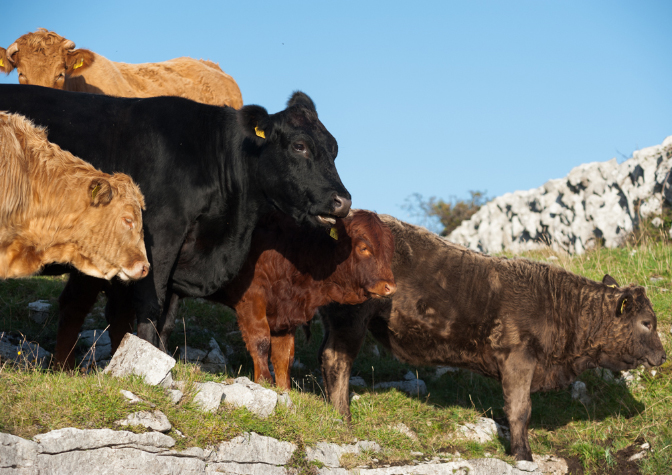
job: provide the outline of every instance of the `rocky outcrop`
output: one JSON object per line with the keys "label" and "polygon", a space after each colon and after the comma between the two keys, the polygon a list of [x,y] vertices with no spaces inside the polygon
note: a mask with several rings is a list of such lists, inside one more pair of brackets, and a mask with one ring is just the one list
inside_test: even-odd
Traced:
{"label": "rocky outcrop", "polygon": [[[31,441],[8,434],[0,434],[0,473],[10,475],[66,474],[71,475],[110,474],[141,475],[190,475],[216,473],[251,475],[286,475],[297,472],[290,465],[297,449],[297,445],[252,433],[247,433],[213,447],[202,448],[194,447],[179,451],[174,450],[175,442],[170,436],[157,432],[138,434],[126,431],[115,431],[108,429],[85,430],[66,428],[38,435]],[[361,441],[350,445],[320,443],[314,448],[308,447],[306,461],[314,461],[323,467],[317,473],[339,475],[378,475],[417,474],[432,475],[453,474],[486,475],[494,473],[516,475],[552,473],[567,473],[565,461],[549,457],[537,458],[539,462],[519,462],[515,467],[495,458],[464,460],[457,457],[440,459],[436,457],[430,461],[418,462],[412,465],[390,467],[345,469],[340,467],[340,457],[345,454],[357,454],[365,451],[375,453],[382,449],[376,442]]]}
{"label": "rocky outcrop", "polygon": [[594,162],[575,167],[566,178],[551,180],[536,189],[505,194],[490,201],[469,219],[465,221],[448,236],[448,240],[482,252],[495,253],[505,250],[517,252],[547,247],[579,254],[601,242],[607,248],[620,245],[641,219],[661,213],[663,204],[672,205],[672,135],[660,145],[633,152],[633,157],[620,164],[615,159],[605,162]]}

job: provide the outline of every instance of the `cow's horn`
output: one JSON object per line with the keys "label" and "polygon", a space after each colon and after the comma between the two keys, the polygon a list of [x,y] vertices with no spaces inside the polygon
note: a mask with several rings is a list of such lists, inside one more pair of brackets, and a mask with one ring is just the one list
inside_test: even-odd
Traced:
{"label": "cow's horn", "polygon": [[14,65],[14,61],[12,57],[19,49],[18,45],[15,41],[6,51],[6,55],[9,61]]}
{"label": "cow's horn", "polygon": [[64,49],[69,50],[71,50],[75,48],[75,43],[71,40],[64,40],[63,45]]}

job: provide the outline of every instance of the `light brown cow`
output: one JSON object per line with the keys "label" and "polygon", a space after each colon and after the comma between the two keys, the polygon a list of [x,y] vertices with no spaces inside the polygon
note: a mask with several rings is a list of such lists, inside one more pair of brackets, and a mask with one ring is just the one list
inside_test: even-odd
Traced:
{"label": "light brown cow", "polygon": [[4,51],[0,51],[1,69],[8,73],[17,68],[20,84],[30,84],[72,91],[94,93],[123,97],[152,97],[165,95],[182,97],[206,104],[239,108],[243,105],[241,93],[234,79],[222,71],[218,65],[210,61],[181,57],[158,63],[130,64],[111,61],[104,57],[87,49],[75,49],[75,43],[53,32],[41,28],[34,32],[23,35]]}
{"label": "light brown cow", "polygon": [[69,263],[84,273],[96,277],[110,279],[116,275],[123,280],[143,278],[148,274],[149,264],[144,243],[141,210],[145,207],[143,195],[128,175],[118,173],[111,175],[98,171],[94,167],[48,141],[46,132],[21,115],[0,112],[0,279],[21,277],[33,274],[49,263]]}

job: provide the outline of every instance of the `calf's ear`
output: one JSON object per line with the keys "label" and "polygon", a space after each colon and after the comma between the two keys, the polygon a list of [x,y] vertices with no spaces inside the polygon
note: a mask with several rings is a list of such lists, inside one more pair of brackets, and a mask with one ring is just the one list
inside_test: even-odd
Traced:
{"label": "calf's ear", "polygon": [[257,105],[250,105],[242,107],[237,113],[239,122],[245,132],[246,136],[255,137],[259,140],[262,141],[270,138],[274,127],[265,108]]}
{"label": "calf's ear", "polygon": [[71,50],[66,53],[66,74],[69,76],[78,76],[94,62],[95,58],[94,54],[90,50],[84,49],[74,49],[76,50]]}
{"label": "calf's ear", "polygon": [[620,287],[620,286],[614,278],[608,274],[607,275],[606,273],[601,282],[608,286],[613,287]]}
{"label": "calf's ear", "polygon": [[7,57],[5,48],[0,47],[0,71],[4,72],[4,73],[8,74],[14,69],[14,65]]}
{"label": "calf's ear", "polygon": [[108,205],[112,200],[114,195],[113,190],[110,184],[106,179],[96,178],[91,181],[88,191],[91,206]]}
{"label": "calf's ear", "polygon": [[287,108],[295,105],[299,105],[305,107],[313,112],[317,113],[315,105],[311,98],[306,94],[300,91],[295,91],[290,98],[287,104]]}
{"label": "calf's ear", "polygon": [[621,316],[629,312],[633,309],[634,301],[634,296],[630,291],[626,292],[618,299],[616,307],[616,315]]}

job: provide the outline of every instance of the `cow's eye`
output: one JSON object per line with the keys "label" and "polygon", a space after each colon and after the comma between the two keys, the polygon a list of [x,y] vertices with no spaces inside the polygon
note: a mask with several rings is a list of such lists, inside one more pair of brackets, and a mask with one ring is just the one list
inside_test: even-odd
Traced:
{"label": "cow's eye", "polygon": [[306,145],[305,143],[301,141],[297,141],[292,144],[292,148],[297,152],[302,153],[306,151]]}
{"label": "cow's eye", "polygon": [[650,332],[652,329],[652,322],[648,321],[644,321],[643,323],[642,321],[642,325],[648,329]]}
{"label": "cow's eye", "polygon": [[123,217],[125,218],[122,218],[123,222],[129,229],[133,229],[134,225],[133,219],[127,217]]}

